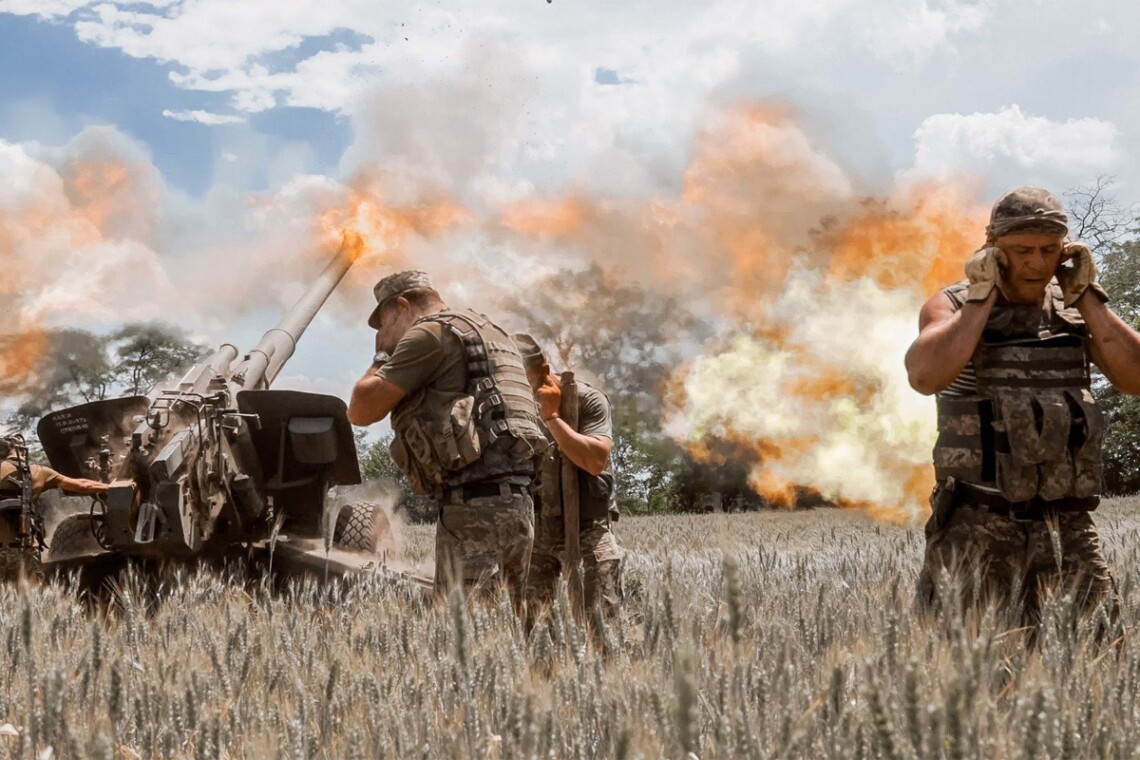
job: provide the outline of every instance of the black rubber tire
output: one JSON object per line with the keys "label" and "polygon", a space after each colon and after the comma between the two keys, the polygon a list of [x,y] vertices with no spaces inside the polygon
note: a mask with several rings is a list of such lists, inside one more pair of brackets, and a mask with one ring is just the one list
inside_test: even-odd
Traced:
{"label": "black rubber tire", "polygon": [[341,550],[373,553],[377,553],[389,544],[390,530],[388,519],[383,510],[376,504],[368,502],[359,502],[343,506],[338,513],[333,538],[333,547]]}
{"label": "black rubber tire", "polygon": [[50,561],[54,561],[76,556],[90,556],[102,553],[105,551],[99,544],[92,531],[91,519],[88,515],[78,514],[66,518],[57,525],[48,540],[48,550],[45,557]]}

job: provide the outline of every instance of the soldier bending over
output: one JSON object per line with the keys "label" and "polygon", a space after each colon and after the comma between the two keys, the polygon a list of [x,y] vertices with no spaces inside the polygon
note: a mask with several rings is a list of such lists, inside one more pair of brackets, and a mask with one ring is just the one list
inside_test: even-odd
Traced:
{"label": "soldier bending over", "polygon": [[392,456],[417,493],[432,495],[438,504],[435,555],[435,587],[438,595],[458,583],[469,589],[486,585],[496,574],[505,582],[519,614],[523,613],[524,591],[533,538],[533,504],[530,488],[537,462],[546,446],[519,352],[507,334],[483,315],[448,308],[422,271],[402,271],[382,279],[374,288],[377,305],[368,322],[376,332],[376,357],[364,377],[355,384],[347,418],[357,426],[370,425],[392,414]]}

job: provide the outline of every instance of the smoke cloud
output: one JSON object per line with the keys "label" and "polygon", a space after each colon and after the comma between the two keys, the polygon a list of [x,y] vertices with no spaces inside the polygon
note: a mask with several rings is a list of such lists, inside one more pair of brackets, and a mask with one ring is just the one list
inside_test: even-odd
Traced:
{"label": "smoke cloud", "polygon": [[[478,170],[508,129],[489,121],[473,137],[477,150],[430,151],[451,132],[428,132],[426,146],[412,139],[413,130],[379,120],[396,152],[390,162],[359,147],[352,152],[359,165],[348,180],[299,175],[272,193],[233,197],[222,191],[195,202],[169,190],[138,145],[110,128],[88,129],[60,151],[33,155],[29,148],[0,142],[0,247],[7,273],[0,289],[15,307],[0,353],[0,375],[11,389],[34,367],[43,328],[87,318],[110,323],[179,313],[181,322],[206,333],[253,309],[290,303],[337,245],[350,244],[359,259],[327,313],[349,325],[366,313],[376,275],[411,266],[428,270],[451,303],[493,310],[497,301],[527,293],[541,278],[561,268],[599,264],[609,276],[673,297],[708,323],[715,337],[675,370],[666,388],[667,432],[699,456],[716,440],[727,440],[750,457],[751,485],[769,498],[786,501],[793,488],[814,490],[829,499],[899,520],[915,516],[932,479],[928,463],[934,422],[932,409],[908,388],[901,363],[924,297],[957,278],[985,216],[970,181],[901,182],[884,197],[867,192],[815,141],[788,105],[743,102],[710,116],[696,136],[680,181],[638,194],[608,195],[586,180],[564,194],[541,194],[520,186],[470,203],[461,185],[494,183]],[[461,80],[454,85],[457,99],[469,91]],[[380,98],[374,115],[393,105]]]}

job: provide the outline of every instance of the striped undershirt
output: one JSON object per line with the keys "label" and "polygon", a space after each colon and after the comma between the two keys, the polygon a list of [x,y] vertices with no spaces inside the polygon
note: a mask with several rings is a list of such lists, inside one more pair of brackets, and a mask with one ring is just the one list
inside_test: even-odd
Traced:
{"label": "striped undershirt", "polygon": [[[976,371],[972,357],[956,378],[944,389],[938,395],[958,397],[963,396],[972,396],[977,394],[977,388]],[[960,310],[965,303],[968,284],[967,279],[948,287],[942,290],[954,305],[955,310]]]}

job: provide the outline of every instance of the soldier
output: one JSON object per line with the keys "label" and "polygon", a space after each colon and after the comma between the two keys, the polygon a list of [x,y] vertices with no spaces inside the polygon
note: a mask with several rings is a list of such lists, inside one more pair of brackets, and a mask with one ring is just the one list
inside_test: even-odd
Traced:
{"label": "soldier", "polygon": [[905,357],[911,386],[923,394],[937,394],[939,436],[933,454],[937,483],[932,498],[933,513],[927,524],[925,558],[918,585],[919,603],[934,605],[942,576],[948,572],[958,579],[966,605],[993,603],[1022,610],[1024,623],[1038,624],[1044,591],[1059,587],[1084,615],[1104,603],[1115,606],[1114,587],[1090,512],[1099,504],[1103,418],[1090,392],[1090,360],[1123,393],[1140,394],[1140,336],[1106,307],[1107,296],[1095,279],[1095,263],[1087,245],[1067,242],[1068,220],[1059,200],[1043,189],[1024,187],[1005,194],[993,207],[984,245],[965,265],[966,279],[933,295],[921,309],[919,335]]}
{"label": "soldier", "polygon": [[561,484],[562,458],[567,457],[578,469],[580,504],[579,538],[583,569],[583,599],[586,610],[592,615],[598,606],[608,624],[618,626],[622,601],[621,562],[624,553],[611,528],[610,513],[614,495],[614,478],[611,465],[612,431],[610,403],[603,392],[578,380],[578,430],[571,428],[559,415],[562,400],[561,385],[557,375],[553,374],[541,349],[530,335],[517,334],[512,336],[522,353],[529,383],[538,401],[542,419],[554,444],[543,461],[538,477],[535,538],[527,587],[528,611],[534,613],[551,604],[557,580],[563,569],[565,541]]}
{"label": "soldier", "polygon": [[[28,463],[26,450],[21,435],[0,434],[0,543],[6,572],[21,561],[33,561],[38,558],[39,541],[42,537],[41,519],[35,508],[36,501],[44,491],[54,489],[77,495],[94,495],[106,493],[109,485],[98,481],[68,477],[49,468]],[[21,525],[23,514],[30,514],[35,525]],[[26,556],[29,549],[34,557]]]}
{"label": "soldier", "polygon": [[355,384],[347,416],[354,425],[370,425],[392,413],[392,456],[417,493],[432,495],[438,504],[435,589],[439,595],[458,582],[468,589],[484,586],[493,575],[500,574],[520,615],[533,538],[533,504],[530,488],[536,465],[546,445],[520,356],[509,335],[481,314],[449,309],[422,271],[402,271],[381,279],[373,291],[378,304],[367,322],[376,332],[377,355],[364,377]]}
{"label": "soldier", "polygon": [[[89,479],[68,477],[50,468],[33,464],[27,465],[32,484],[32,499],[38,498],[44,491],[57,488],[67,493],[78,495],[95,495],[108,492],[109,484]],[[0,434],[0,494],[7,496],[17,494],[22,487],[21,462],[19,455],[22,445],[16,436]]]}

